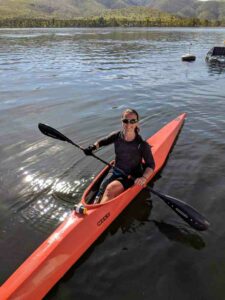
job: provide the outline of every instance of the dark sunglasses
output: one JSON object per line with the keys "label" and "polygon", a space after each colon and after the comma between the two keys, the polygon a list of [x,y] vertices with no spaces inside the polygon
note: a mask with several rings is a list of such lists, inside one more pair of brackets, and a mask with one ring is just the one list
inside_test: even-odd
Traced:
{"label": "dark sunglasses", "polygon": [[138,120],[136,119],[122,119],[122,121],[124,124],[128,124],[131,123],[129,124],[134,124],[138,122]]}

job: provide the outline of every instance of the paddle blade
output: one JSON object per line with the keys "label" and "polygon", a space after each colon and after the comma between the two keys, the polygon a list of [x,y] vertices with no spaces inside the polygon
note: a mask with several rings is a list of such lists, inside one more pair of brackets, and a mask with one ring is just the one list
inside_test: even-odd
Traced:
{"label": "paddle blade", "polygon": [[162,194],[161,192],[153,190],[151,187],[150,190],[151,192],[159,197],[172,209],[186,222],[192,227],[196,229],[197,230],[202,231],[207,230],[210,224],[209,223],[200,213],[191,206],[187,204],[180,200],[170,196]]}
{"label": "paddle blade", "polygon": [[73,142],[61,133],[55,129],[45,124],[39,123],[38,126],[39,130],[45,135],[59,140],[68,142],[74,144]]}

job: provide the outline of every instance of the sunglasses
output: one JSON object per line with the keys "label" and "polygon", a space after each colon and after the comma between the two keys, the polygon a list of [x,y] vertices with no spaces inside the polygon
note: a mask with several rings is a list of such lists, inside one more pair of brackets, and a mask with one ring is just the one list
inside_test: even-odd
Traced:
{"label": "sunglasses", "polygon": [[138,122],[138,120],[136,119],[122,119],[122,122],[125,124],[134,124]]}

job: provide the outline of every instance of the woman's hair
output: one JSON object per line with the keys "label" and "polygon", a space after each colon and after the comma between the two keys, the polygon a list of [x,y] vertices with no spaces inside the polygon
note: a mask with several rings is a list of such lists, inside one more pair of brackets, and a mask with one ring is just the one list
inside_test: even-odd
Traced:
{"label": "woman's hair", "polygon": [[123,118],[125,114],[129,114],[132,113],[136,115],[138,122],[139,120],[139,115],[137,111],[133,109],[129,108],[128,108],[124,110],[122,114],[122,118]]}
{"label": "woman's hair", "polygon": [[[123,118],[125,114],[131,114],[131,113],[136,115],[138,122],[139,120],[139,115],[137,111],[133,109],[129,108],[125,109],[122,113],[122,118]],[[137,124],[137,127],[135,129],[136,134],[138,134],[140,130],[139,126]]]}

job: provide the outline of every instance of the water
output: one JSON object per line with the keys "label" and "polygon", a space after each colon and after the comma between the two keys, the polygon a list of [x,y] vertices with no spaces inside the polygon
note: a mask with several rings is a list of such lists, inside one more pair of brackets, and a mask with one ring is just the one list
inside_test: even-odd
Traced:
{"label": "water", "polygon": [[[213,46],[223,44],[225,29],[210,29],[132,28],[120,29],[109,28],[103,29],[0,29],[0,161],[0,259],[1,263],[0,282],[2,283],[66,217],[92,179],[103,166],[98,161],[84,156],[82,152],[68,144],[45,137],[38,130],[38,122],[46,123],[58,129],[77,143],[85,146],[112,131],[120,128],[120,112],[128,106],[137,109],[141,116],[142,135],[146,138],[182,112],[187,112],[187,119],[181,133],[166,165],[153,184],[157,189],[181,199],[192,205],[210,220],[211,226],[207,232],[196,232],[186,225],[168,208],[144,190],[112,225],[98,241],[47,295],[45,299],[99,299],[103,296],[113,300],[126,299],[170,299],[223,300],[225,296],[225,277],[224,230],[225,206],[224,202],[225,134],[224,108],[225,92],[225,66],[208,66],[204,59],[207,52]],[[188,52],[191,43],[191,51],[198,59],[193,63],[183,63],[180,56]],[[109,161],[113,156],[113,147],[106,147],[97,154]]]}

